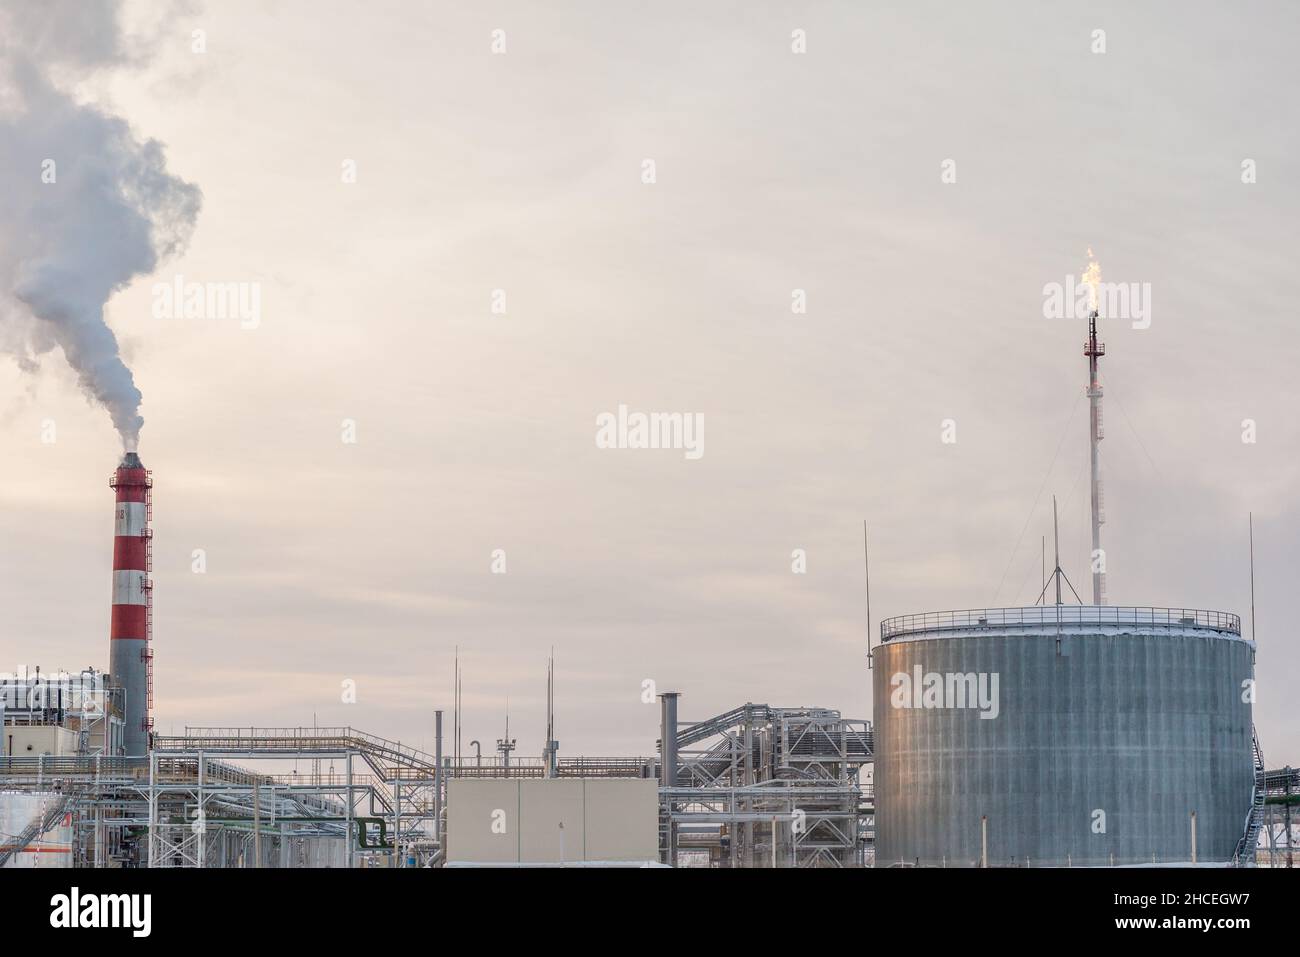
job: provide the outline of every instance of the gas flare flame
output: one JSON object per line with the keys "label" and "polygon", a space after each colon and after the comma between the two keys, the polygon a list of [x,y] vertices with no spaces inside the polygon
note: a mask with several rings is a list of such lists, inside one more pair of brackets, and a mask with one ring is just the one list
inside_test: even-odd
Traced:
{"label": "gas flare flame", "polygon": [[1097,312],[1099,300],[1099,289],[1101,278],[1101,268],[1099,262],[1095,259],[1092,248],[1088,246],[1087,253],[1089,261],[1081,279],[1089,289],[1090,311]]}

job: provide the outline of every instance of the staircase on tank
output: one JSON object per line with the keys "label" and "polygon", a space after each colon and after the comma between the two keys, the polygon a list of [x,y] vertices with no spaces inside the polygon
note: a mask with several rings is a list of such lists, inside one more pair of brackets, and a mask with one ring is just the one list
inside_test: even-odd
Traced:
{"label": "staircase on tank", "polygon": [[1239,867],[1252,867],[1256,865],[1259,835],[1263,822],[1263,815],[1267,793],[1267,788],[1265,764],[1256,729],[1252,725],[1252,752],[1254,775],[1251,806],[1248,812],[1242,836],[1234,854],[1234,860]]}

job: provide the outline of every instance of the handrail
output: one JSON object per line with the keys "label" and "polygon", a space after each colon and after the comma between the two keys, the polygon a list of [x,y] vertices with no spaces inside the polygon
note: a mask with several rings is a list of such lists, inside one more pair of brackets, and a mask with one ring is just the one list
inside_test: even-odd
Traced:
{"label": "handrail", "polygon": [[1142,606],[1043,605],[1029,607],[972,609],[934,612],[899,616],[883,620],[880,625],[882,643],[903,635],[948,630],[986,629],[991,630],[1012,626],[1076,625],[1080,624],[1119,625],[1127,624],[1174,628],[1202,627],[1237,635],[1241,634],[1240,617],[1236,614],[1201,609],[1163,608]]}
{"label": "handrail", "polygon": [[367,750],[387,756],[396,756],[408,763],[433,768],[435,756],[401,743],[381,738],[350,727],[187,727],[184,735],[158,738],[159,750],[177,742],[186,749],[240,750],[273,747],[283,750],[318,750],[322,749]]}
{"label": "handrail", "polygon": [[[371,752],[392,762],[395,756],[420,770],[433,771],[436,757],[416,749],[350,728],[293,728],[257,727],[251,728],[187,727],[184,735],[160,736],[155,739],[158,753],[174,755],[202,750],[214,752],[256,750],[304,751],[344,749]],[[614,767],[638,768],[650,759],[639,756],[563,756],[559,758],[559,768]],[[461,757],[459,763],[450,756],[443,756],[450,775],[458,770],[506,768],[505,758],[485,755],[477,758]],[[527,768],[544,769],[545,763],[541,757],[511,756],[508,766],[511,770]]]}
{"label": "handrail", "polygon": [[1253,860],[1257,852],[1257,847],[1252,849],[1251,844],[1252,837],[1258,843],[1258,828],[1256,824],[1260,794],[1258,786],[1254,785],[1251,792],[1251,803],[1245,821],[1242,836],[1239,840],[1233,856],[1234,862],[1239,866],[1249,866],[1247,862]]}

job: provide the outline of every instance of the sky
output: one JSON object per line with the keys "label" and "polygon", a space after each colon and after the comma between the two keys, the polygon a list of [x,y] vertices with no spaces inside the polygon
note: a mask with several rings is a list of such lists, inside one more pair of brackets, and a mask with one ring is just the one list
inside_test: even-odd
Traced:
{"label": "sky", "polygon": [[[1300,725],[1289,693],[1300,676],[1300,649],[1286,620],[1300,549],[1300,398],[1293,259],[1297,247],[1296,8],[1291,4],[787,3],[455,3],[227,0],[217,3],[125,3],[121,50],[54,79],[73,99],[128,123],[136,142],[157,141],[169,180],[202,192],[161,254],[126,264],[103,313],[141,394],[139,454],[154,476],[156,727],[342,724],[432,749],[434,708],[451,709],[454,649],[464,665],[464,742],[502,737],[507,707],[521,756],[541,753],[547,655],[556,655],[556,734],[563,754],[652,754],[659,717],[642,688],[680,691],[682,719],[698,720],[748,701],[870,715],[862,523],[870,525],[871,621],[920,611],[1033,604],[1056,495],[1063,569],[1086,598],[1089,553],[1086,319],[1045,317],[1045,286],[1081,275],[1091,248],[1107,280],[1149,291],[1147,320],[1103,319],[1105,544],[1110,603],[1219,609],[1251,617],[1248,514],[1254,517],[1259,736],[1269,765],[1300,763]],[[0,669],[107,667],[113,471],[123,447],[110,419],[55,347],[30,363],[0,354],[0,602]],[[702,451],[599,448],[596,421],[623,406],[702,419]],[[257,318],[158,317],[163,287],[181,282],[256,289]],[[88,4],[50,5],[50,49],[99,35]],[[37,155],[8,150],[18,201],[47,196]],[[21,257],[42,227],[0,222],[0,251]],[[68,234],[112,253],[121,235],[73,216]],[[0,320],[37,329],[6,287]]]}

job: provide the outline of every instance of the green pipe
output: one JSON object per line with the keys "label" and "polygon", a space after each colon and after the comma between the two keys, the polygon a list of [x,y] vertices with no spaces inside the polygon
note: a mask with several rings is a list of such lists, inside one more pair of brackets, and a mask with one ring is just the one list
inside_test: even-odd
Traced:
{"label": "green pipe", "polygon": [[[394,846],[386,840],[386,823],[384,819],[379,817],[357,817],[353,819],[361,825],[357,830],[358,847],[362,849],[390,849]],[[376,844],[368,844],[365,839],[366,829],[364,822],[375,822],[379,830],[379,838]]]}

